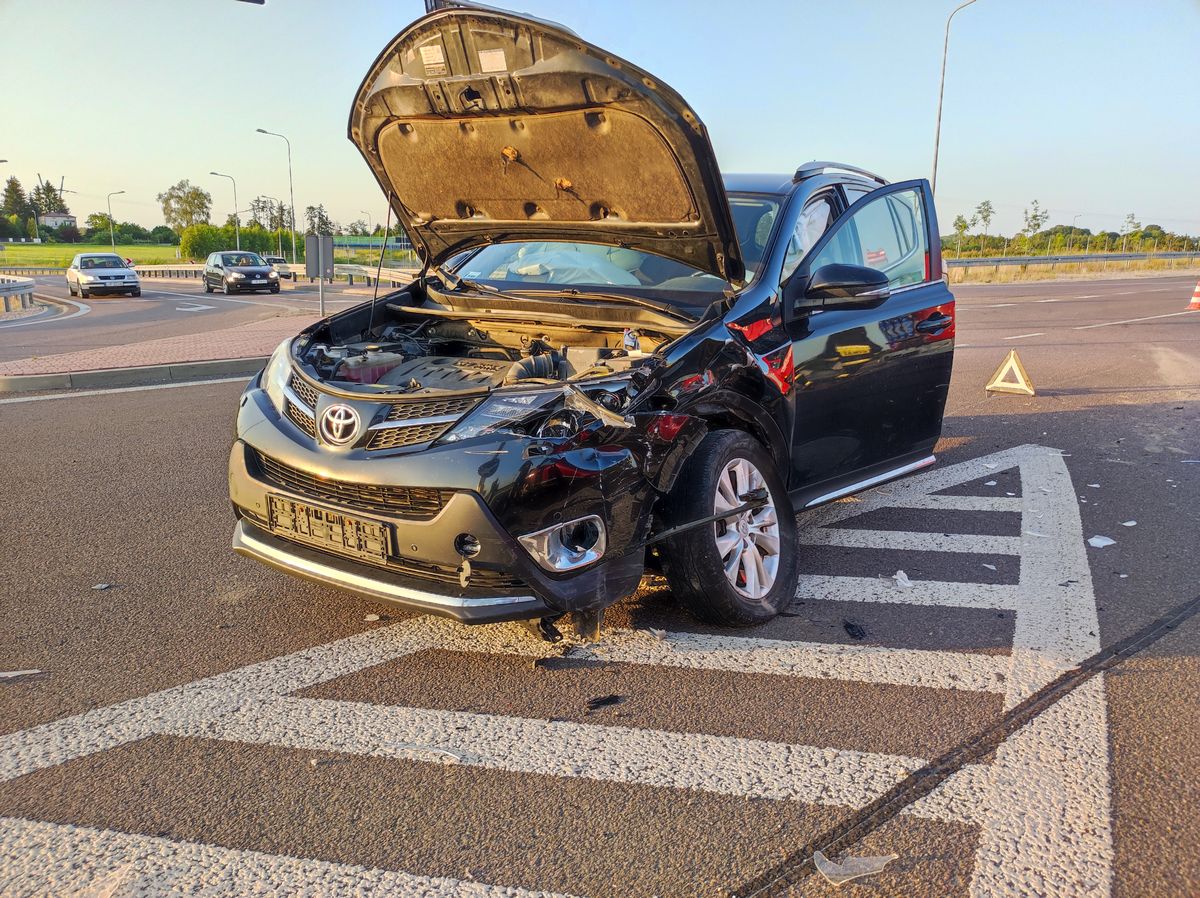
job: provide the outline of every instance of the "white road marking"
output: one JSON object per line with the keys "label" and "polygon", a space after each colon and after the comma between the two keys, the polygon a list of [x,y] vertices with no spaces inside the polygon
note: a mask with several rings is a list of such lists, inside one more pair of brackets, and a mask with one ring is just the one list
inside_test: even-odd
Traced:
{"label": "white road marking", "polygon": [[214,309],[217,307],[196,303],[182,303],[175,306],[175,310],[181,312],[196,312]]}
{"label": "white road marking", "polygon": [[76,310],[67,314],[48,317],[36,316],[32,318],[7,324],[0,325],[0,329],[6,329],[41,324],[47,324],[67,320],[87,314],[91,311],[91,307],[86,304],[69,299],[52,298],[34,293],[34,297],[57,303],[62,303],[74,306]]}
{"label": "white road marking", "polygon": [[29,403],[54,400],[83,398],[93,396],[192,387],[237,382],[246,383],[250,376],[237,376],[173,383],[169,383],[127,387],[85,390],[73,392],[63,392],[36,396],[5,398],[0,399],[0,405]]}
{"label": "white road marking", "polygon": [[904,551],[930,551],[1002,554],[1019,554],[1021,545],[1020,537],[964,534],[925,533],[921,532],[854,529],[817,528],[811,530],[801,529],[800,540],[805,545],[822,545],[872,549],[890,549]]}
{"label": "white road marking", "polygon": [[1046,299],[1037,300],[1034,302],[1040,304],[1047,303],[1052,303],[1060,301],[1058,298],[1048,298]]}
{"label": "white road marking", "polygon": [[891,503],[894,507],[917,509],[954,510],[978,512],[1020,512],[1022,508],[1021,499],[997,496],[948,495],[926,494],[895,500]]}
{"label": "white road marking", "polygon": [[445,763],[444,751],[459,756],[461,764],[517,772],[703,791],[716,794],[860,808],[925,763],[919,758],[732,737],[430,709],[316,699],[282,698],[246,706],[215,718],[194,716],[172,730],[173,735],[218,739],[308,750]]}
{"label": "white road marking", "polygon": [[1189,309],[1178,312],[1151,316],[1107,322],[1084,326],[1078,326],[1073,328],[1078,330],[1098,328],[1145,321],[1195,314],[1198,310]]}
{"label": "white road marking", "polygon": [[[413,750],[413,744],[453,752],[466,764],[558,776],[578,776],[860,808],[924,762],[919,758],[727,737],[293,697],[296,690],[429,647],[529,655],[555,652],[509,626],[470,629],[433,618],[417,618],[0,738],[0,779],[10,778],[160,732],[448,763],[445,754]],[[673,633],[658,641],[643,633],[620,631],[580,655],[637,663],[820,677],[832,667],[845,679],[934,685],[951,675],[968,677],[969,686],[1001,691],[1009,709],[1099,648],[1095,602],[1075,492],[1061,451],[1026,445],[929,472],[864,493],[857,502],[834,503],[802,517],[806,542],[906,550],[983,551],[1021,556],[1017,585],[914,581],[911,590],[896,590],[885,579],[805,576],[798,593],[808,598],[1015,610],[1012,652],[1009,657],[846,646]],[[1112,843],[1103,678],[1096,677],[1009,737],[997,750],[993,765],[968,765],[905,813],[977,824],[980,833],[970,891],[973,898],[1034,894],[1051,898],[1107,898],[1111,891]],[[829,525],[884,507],[939,507],[933,493],[1017,466],[1022,482],[1020,538],[838,529]],[[89,830],[89,841],[56,851],[30,846],[30,821],[10,821],[1,828],[24,866],[13,876],[24,891],[53,893],[54,870],[112,870],[131,844],[148,845],[147,839]],[[204,879],[234,855],[186,854],[211,850],[155,841],[158,853],[181,850],[188,875]],[[262,855],[266,867],[249,866],[247,891],[275,888],[276,859]],[[322,888],[310,861],[287,860],[301,885],[314,895],[338,892]],[[37,831],[43,840],[77,830],[53,827]]]}
{"label": "white road marking", "polygon": [[1014,340],[1045,335],[1044,332],[1036,332],[1034,333],[1029,333],[1004,337],[1003,340]]}
{"label": "white road marking", "polygon": [[1098,298],[1104,294],[1088,294],[1086,295],[1080,295],[1073,298],[1077,299],[1083,299]]}
{"label": "white road marking", "polygon": [[325,898],[511,898],[572,898],[561,894],[440,877],[428,877],[375,868],[307,859],[99,829],[0,817],[0,854],[5,860],[0,870],[0,893],[9,896],[42,895],[92,897],[191,895],[207,898],[292,898],[303,895]]}

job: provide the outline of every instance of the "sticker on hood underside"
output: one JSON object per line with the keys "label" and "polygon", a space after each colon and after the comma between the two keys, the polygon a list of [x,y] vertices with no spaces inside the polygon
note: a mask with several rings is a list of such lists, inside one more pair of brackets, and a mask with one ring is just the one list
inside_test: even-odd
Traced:
{"label": "sticker on hood underside", "polygon": [[494,49],[480,50],[478,56],[480,71],[485,73],[500,72],[504,72],[508,69],[504,48],[496,48]]}
{"label": "sticker on hood underside", "polygon": [[442,47],[437,44],[429,44],[419,48],[426,75],[431,76],[444,75],[448,74],[448,69],[445,63],[445,57]]}

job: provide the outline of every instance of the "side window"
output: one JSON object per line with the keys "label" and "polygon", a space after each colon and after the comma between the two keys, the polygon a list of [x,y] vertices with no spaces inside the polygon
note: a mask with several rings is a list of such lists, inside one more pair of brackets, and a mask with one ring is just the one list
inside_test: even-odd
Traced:
{"label": "side window", "polygon": [[829,195],[816,197],[807,203],[797,219],[793,232],[789,239],[781,273],[781,281],[786,280],[792,273],[806,254],[824,233],[835,216],[835,212],[832,200]]}
{"label": "side window", "polygon": [[841,224],[837,232],[811,265],[813,271],[823,265],[837,263],[864,266],[887,272],[892,288],[920,283],[928,279],[926,271],[927,242],[921,194],[917,189],[890,193],[864,205],[852,217]]}

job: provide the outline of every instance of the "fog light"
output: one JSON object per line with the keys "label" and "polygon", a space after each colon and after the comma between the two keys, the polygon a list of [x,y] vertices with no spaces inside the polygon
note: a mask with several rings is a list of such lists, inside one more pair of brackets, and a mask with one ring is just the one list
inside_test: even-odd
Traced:
{"label": "fog light", "polygon": [[606,547],[606,531],[603,521],[598,516],[592,515],[553,526],[518,538],[521,543],[545,570],[557,572],[568,571],[588,565],[596,561],[604,554]]}
{"label": "fog light", "polygon": [[455,540],[454,546],[457,553],[464,558],[473,558],[479,554],[481,550],[481,545],[479,541],[473,534],[465,533],[460,533]]}

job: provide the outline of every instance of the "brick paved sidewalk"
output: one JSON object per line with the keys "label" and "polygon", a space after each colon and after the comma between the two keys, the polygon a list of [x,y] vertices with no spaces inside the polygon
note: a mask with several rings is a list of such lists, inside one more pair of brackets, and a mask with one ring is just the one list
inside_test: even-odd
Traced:
{"label": "brick paved sidewalk", "polygon": [[283,340],[319,318],[316,313],[271,318],[205,333],[184,335],[128,344],[4,362],[0,362],[0,376],[73,372],[267,356]]}

